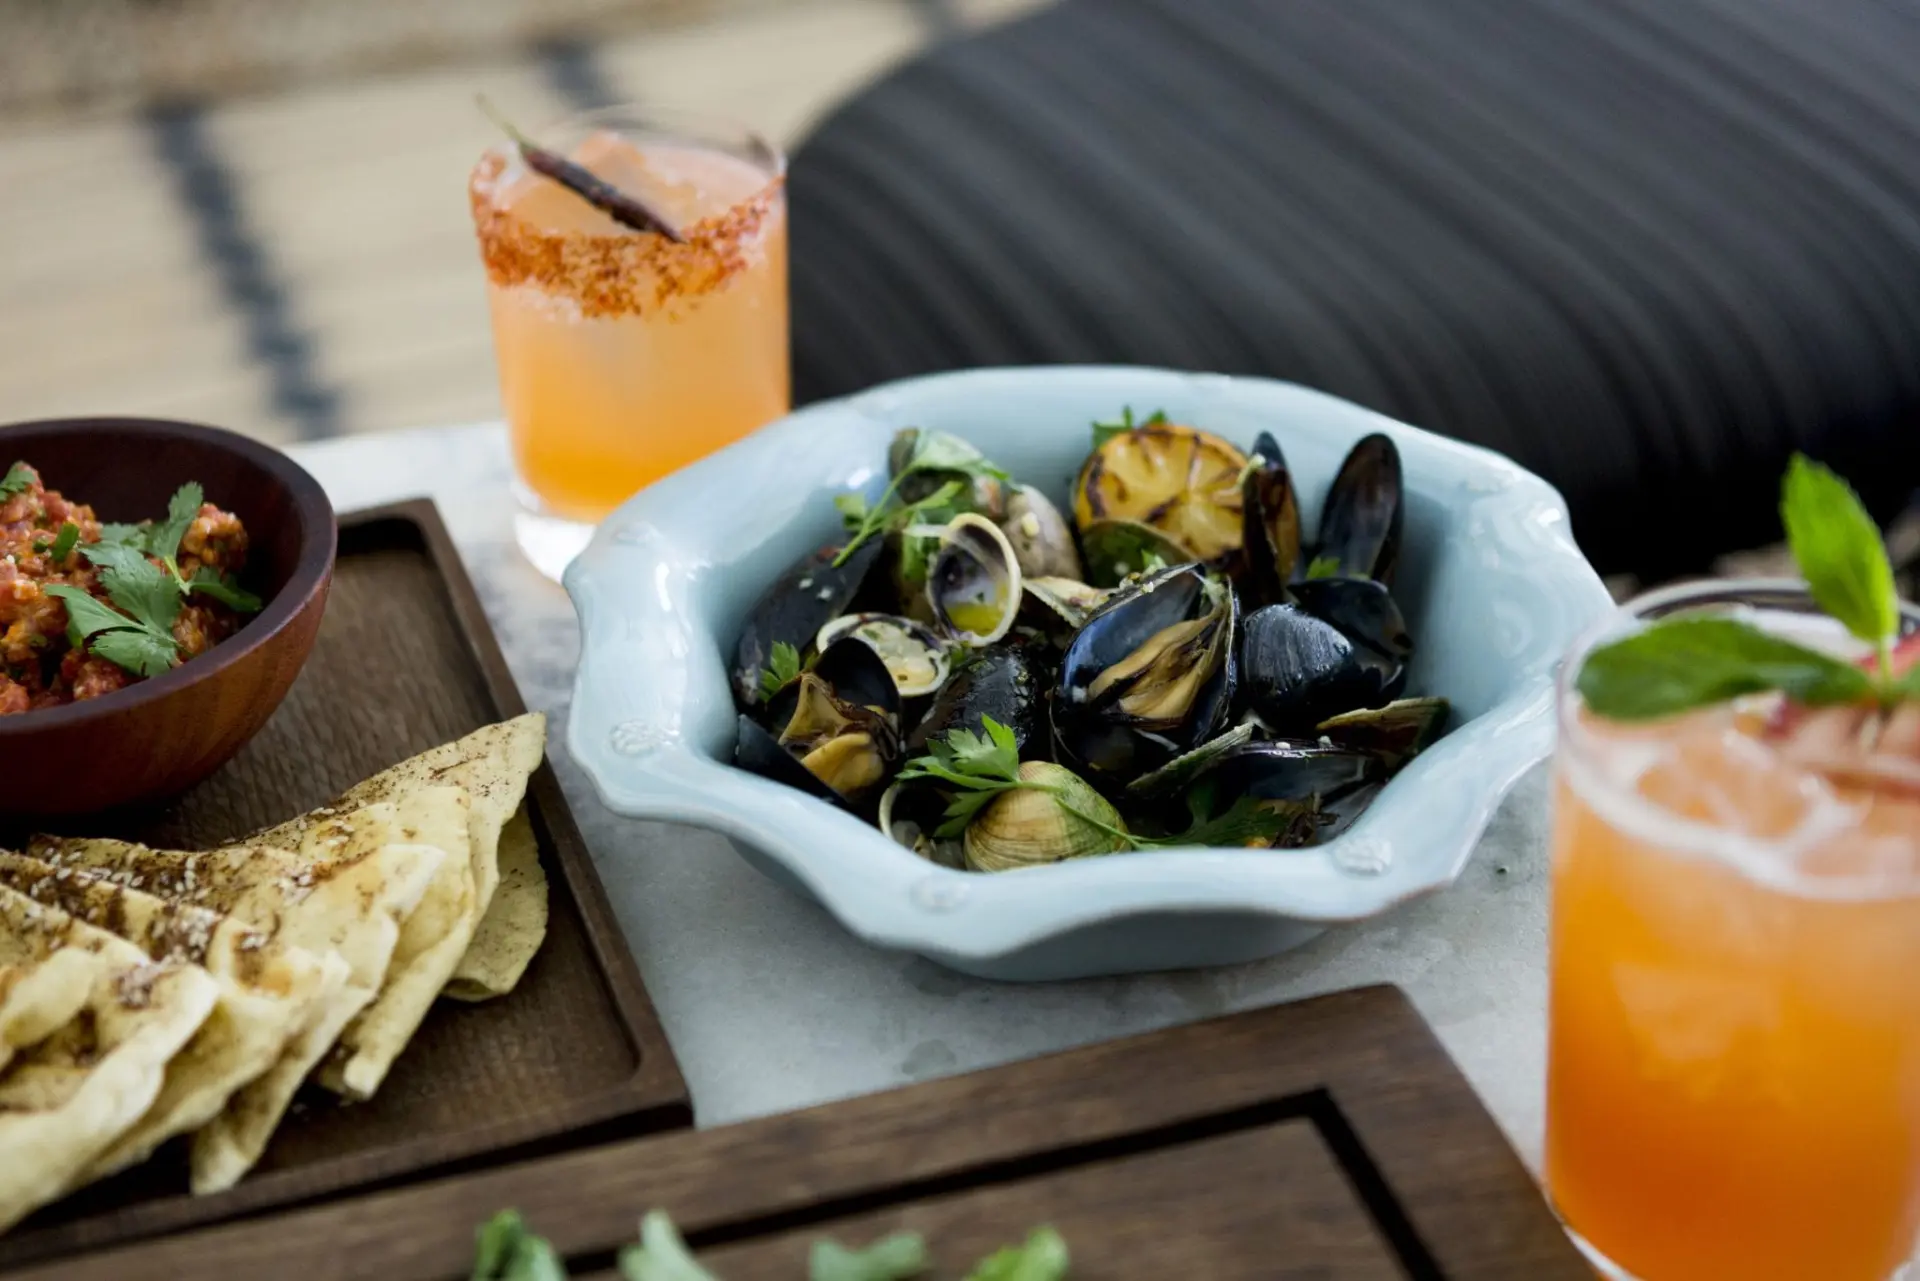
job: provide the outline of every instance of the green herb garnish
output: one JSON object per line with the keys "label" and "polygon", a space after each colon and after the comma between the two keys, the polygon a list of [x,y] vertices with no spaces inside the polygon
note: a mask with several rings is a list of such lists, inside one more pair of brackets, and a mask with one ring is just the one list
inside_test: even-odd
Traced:
{"label": "green herb garnish", "polygon": [[8,497],[24,492],[31,487],[35,478],[33,471],[22,461],[17,461],[12,464],[4,475],[0,477],[0,497]]}
{"label": "green herb garnish", "polygon": [[551,1245],[546,1239],[531,1232],[515,1210],[503,1210],[492,1217],[477,1233],[475,1264],[471,1272],[471,1281],[566,1281],[567,1272]]}
{"label": "green herb garnish", "polygon": [[78,541],[80,534],[79,526],[70,521],[63,523],[47,551],[49,558],[56,562],[63,561],[70,555]]}
{"label": "green herb garnish", "polygon": [[1877,652],[1871,670],[1856,666],[1732,618],[1691,616],[1659,620],[1637,633],[1593,650],[1576,680],[1580,695],[1596,714],[1619,721],[1650,721],[1759,692],[1778,691],[1809,707],[1877,700],[1884,706],[1920,695],[1920,680],[1893,676],[1892,651],[1899,625],[1899,608],[1891,567],[1878,530],[1853,490],[1827,467],[1796,454],[1784,482],[1781,509],[1791,548],[1816,603]]}
{"label": "green herb garnish", "polygon": [[112,522],[102,522],[100,529],[100,543],[120,544],[124,543],[144,546],[148,524],[141,523],[137,524]]}
{"label": "green herb garnish", "polygon": [[622,1249],[619,1256],[619,1270],[626,1281],[718,1281],[712,1274],[697,1264],[668,1215],[664,1211],[652,1210],[641,1221],[639,1244]]}
{"label": "green herb garnish", "polygon": [[1056,784],[1020,778],[1019,748],[1012,730],[990,717],[982,717],[984,735],[961,727],[928,741],[928,754],[909,760],[897,778],[902,782],[923,780],[953,789],[935,836],[944,840],[962,837],[971,820],[997,796],[1013,790],[1048,792],[1064,813],[1135,850],[1205,845],[1231,846],[1275,839],[1299,822],[1300,807],[1242,797],[1223,814],[1203,821],[1197,816],[1191,827],[1173,837],[1157,838],[1126,831],[1077,806],[1067,789]]}
{"label": "green herb garnish", "polygon": [[[889,483],[877,502],[869,504],[862,494],[840,494],[834,500],[850,536],[832,563],[839,568],[869,537],[917,524],[943,523],[970,507],[959,505],[971,480],[989,479],[1008,484],[1012,477],[959,438],[938,432],[920,431],[914,441],[914,452]],[[910,503],[897,502],[901,486],[913,476],[940,475],[950,477],[931,493]]]}
{"label": "green herb garnish", "polygon": [[1114,437],[1133,431],[1138,427],[1162,425],[1169,421],[1164,410],[1157,410],[1143,421],[1136,423],[1132,409],[1128,406],[1123,408],[1120,419],[1112,422],[1093,422],[1092,427],[1092,446],[1096,451]]}
{"label": "green herb garnish", "polygon": [[969,1275],[966,1281],[1059,1281],[1067,1276],[1070,1258],[1064,1239],[1052,1227],[1042,1227],[1033,1231],[1023,1245],[1004,1248],[981,1262]]}
{"label": "green herb garnish", "polygon": [[810,1258],[809,1281],[906,1281],[923,1273],[932,1265],[923,1237],[916,1233],[898,1233],[884,1238],[861,1250],[850,1250],[829,1239],[817,1241],[812,1248]]}
{"label": "green herb garnish", "polygon": [[790,643],[777,641],[772,644],[768,665],[759,672],[759,689],[763,699],[770,699],[789,683],[798,678],[801,666],[798,650]]}
{"label": "green herb garnish", "polygon": [[1340,576],[1340,563],[1337,557],[1317,556],[1312,559],[1307,568],[1305,576],[1308,580],[1329,579]]}

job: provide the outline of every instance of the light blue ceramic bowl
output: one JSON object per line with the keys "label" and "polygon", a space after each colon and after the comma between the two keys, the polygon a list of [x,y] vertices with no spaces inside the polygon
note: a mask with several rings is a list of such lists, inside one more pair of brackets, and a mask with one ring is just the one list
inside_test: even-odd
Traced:
{"label": "light blue ceramic bowl", "polygon": [[[640,493],[610,517],[565,577],[584,635],[567,743],[611,809],[625,815],[687,823],[724,833],[761,870],[817,899],[859,937],[986,977],[1033,980],[1229,963],[1278,952],[1335,923],[1365,919],[1456,880],[1502,795],[1551,749],[1553,670],[1578,633],[1610,607],[1609,595],[1573,543],[1563,502],[1547,484],[1497,455],[1431,435],[1322,394],[1273,381],[1122,368],[979,370],[907,381],[804,410]],[[1397,591],[1419,645],[1408,688],[1448,696],[1455,710],[1453,731],[1404,771],[1348,833],[1312,851],[1191,850],[1115,855],[990,876],[951,871],[924,862],[849,813],[729,765],[736,730],[726,671],[740,621],[763,587],[807,550],[835,540],[841,530],[831,495],[883,479],[890,435],[904,425],[958,432],[1020,478],[1063,498],[1088,448],[1091,421],[1113,418],[1123,405],[1203,426],[1245,446],[1263,429],[1274,431],[1292,468],[1310,530],[1332,473],[1354,440],[1384,430],[1402,450],[1409,497]]]}

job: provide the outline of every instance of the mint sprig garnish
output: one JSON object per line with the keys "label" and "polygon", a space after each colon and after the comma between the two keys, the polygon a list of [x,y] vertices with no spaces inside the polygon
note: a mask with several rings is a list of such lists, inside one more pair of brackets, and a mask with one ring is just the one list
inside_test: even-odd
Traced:
{"label": "mint sprig garnish", "polygon": [[1791,548],[1815,602],[1859,639],[1873,646],[1877,657],[1869,670],[1731,618],[1693,615],[1659,620],[1637,633],[1595,649],[1586,659],[1575,683],[1588,708],[1604,718],[1627,722],[1655,720],[1757,693],[1777,691],[1809,707],[1878,700],[1883,706],[1920,697],[1920,679],[1894,676],[1891,657],[1901,618],[1891,565],[1877,528],[1852,488],[1825,466],[1796,454],[1783,484],[1781,512]]}

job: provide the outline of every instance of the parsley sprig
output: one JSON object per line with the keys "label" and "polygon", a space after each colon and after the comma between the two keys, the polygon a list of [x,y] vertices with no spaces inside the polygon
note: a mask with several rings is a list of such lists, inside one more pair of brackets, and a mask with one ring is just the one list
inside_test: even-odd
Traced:
{"label": "parsley sprig", "polygon": [[1817,604],[1876,652],[1870,667],[1856,666],[1733,618],[1688,616],[1659,620],[1640,632],[1595,649],[1584,662],[1576,684],[1590,710],[1618,721],[1650,721],[1759,692],[1780,691],[1801,704],[1816,706],[1877,701],[1884,707],[1920,696],[1920,667],[1896,677],[1892,655],[1901,620],[1893,572],[1878,530],[1854,491],[1827,467],[1796,454],[1783,483],[1781,512],[1791,550]]}
{"label": "parsley sprig", "polygon": [[1128,406],[1123,408],[1120,419],[1110,422],[1093,422],[1092,427],[1092,447],[1097,450],[1113,437],[1133,431],[1138,427],[1163,425],[1169,421],[1164,410],[1156,410],[1150,416],[1136,423],[1132,408]]}
{"label": "parsley sprig", "polygon": [[982,717],[984,735],[960,727],[928,741],[929,753],[907,762],[898,777],[901,782],[926,781],[952,789],[936,838],[960,838],[973,818],[999,795],[1018,789],[1048,793],[1064,813],[1135,850],[1203,846],[1241,846],[1253,841],[1269,841],[1292,829],[1301,819],[1301,808],[1242,796],[1223,813],[1208,818],[1196,812],[1191,825],[1183,832],[1167,838],[1144,836],[1109,822],[1077,803],[1072,789],[1061,784],[1021,778],[1018,744],[1012,730],[991,717]]}
{"label": "parsley sprig", "polygon": [[[242,613],[258,612],[261,600],[204,565],[187,578],[178,564],[179,546],[205,500],[200,485],[190,482],[173,494],[165,520],[151,524],[103,526],[102,541],[79,546],[80,552],[96,569],[111,606],[82,589],[64,583],[47,587],[47,594],[63,601],[68,611],[71,642],[137,676],[152,677],[171,669],[179,660],[179,647],[171,631],[189,594],[201,593]],[[78,528],[74,528],[68,552],[78,540]],[[55,546],[68,538],[65,528]]]}
{"label": "parsley sprig", "polygon": [[775,641],[771,647],[768,666],[760,670],[758,684],[763,699],[770,699],[788,684],[799,677],[801,667],[800,656],[796,647],[784,641]]}
{"label": "parsley sprig", "polygon": [[[912,454],[898,470],[876,502],[869,504],[863,495],[851,492],[834,499],[850,534],[833,563],[836,568],[843,564],[859,546],[877,534],[901,530],[917,524],[943,524],[968,507],[963,504],[972,481],[985,478],[1008,485],[1011,475],[987,459],[965,441],[942,432],[920,431],[914,437]],[[915,477],[945,477],[932,492],[909,503],[898,500],[902,486]]]}

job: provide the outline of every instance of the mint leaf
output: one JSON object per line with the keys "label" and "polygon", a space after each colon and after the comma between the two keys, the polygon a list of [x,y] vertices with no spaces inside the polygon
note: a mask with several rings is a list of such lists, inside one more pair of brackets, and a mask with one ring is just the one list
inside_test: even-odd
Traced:
{"label": "mint leaf", "polygon": [[619,1256],[619,1268],[626,1281],[718,1281],[713,1275],[696,1263],[668,1216],[663,1211],[653,1210],[642,1219],[640,1244],[626,1248]]}
{"label": "mint leaf", "polygon": [[495,1215],[477,1233],[475,1261],[470,1281],[566,1281],[566,1271],[548,1241],[528,1230],[517,1211],[505,1210]]}
{"label": "mint leaf", "polygon": [[204,502],[204,493],[198,482],[188,482],[177,490],[170,500],[166,519],[158,525],[150,527],[147,538],[148,549],[152,554],[170,562],[176,559],[181,541]]}
{"label": "mint leaf", "polygon": [[47,554],[55,562],[63,561],[70,555],[78,541],[80,533],[78,525],[70,521],[63,523]]}
{"label": "mint leaf", "polygon": [[112,522],[102,522],[100,529],[100,537],[99,544],[132,544],[144,548],[149,525]]}
{"label": "mint leaf", "polygon": [[1879,530],[1851,487],[1827,467],[1796,453],[1783,484],[1781,514],[1795,559],[1818,604],[1860,639],[1876,645],[1884,643],[1898,629],[1898,597],[1891,566]]}
{"label": "mint leaf", "polygon": [[931,1263],[923,1238],[916,1233],[901,1233],[886,1237],[859,1251],[849,1250],[830,1239],[817,1240],[811,1251],[809,1274],[810,1281],[905,1281],[924,1272]]}
{"label": "mint leaf", "polygon": [[1808,706],[1864,701],[1873,693],[1873,682],[1863,669],[1731,619],[1694,617],[1663,620],[1638,633],[1600,647],[1589,654],[1578,677],[1577,688],[1591,710],[1608,719],[1630,722],[1657,719],[1757,692],[1780,690]]}
{"label": "mint leaf", "polygon": [[31,487],[35,478],[34,472],[22,461],[16,461],[9,468],[4,476],[0,476],[0,498],[9,497],[25,491]]}
{"label": "mint leaf", "polygon": [[170,637],[163,638],[145,629],[128,628],[99,632],[86,642],[89,652],[112,663],[130,673],[144,677],[158,676],[174,668],[179,650]]}
{"label": "mint leaf", "polygon": [[259,597],[241,588],[233,578],[221,575],[209,566],[199,566],[186,585],[188,591],[209,596],[239,613],[257,613],[264,604]]}
{"label": "mint leaf", "polygon": [[1021,1246],[1004,1248],[979,1263],[968,1276],[967,1281],[1058,1281],[1066,1277],[1071,1258],[1064,1240],[1052,1227],[1042,1227],[1035,1230]]}
{"label": "mint leaf", "polygon": [[133,627],[137,625],[134,620],[116,612],[81,588],[65,584],[55,584],[45,588],[45,594],[60,600],[65,604],[69,618],[69,635],[75,644],[81,644],[89,637],[106,630]]}
{"label": "mint leaf", "polygon": [[789,683],[798,678],[800,671],[800,662],[797,648],[786,642],[774,642],[771,648],[768,667],[761,670],[759,677],[759,686],[763,699],[770,699]]}

